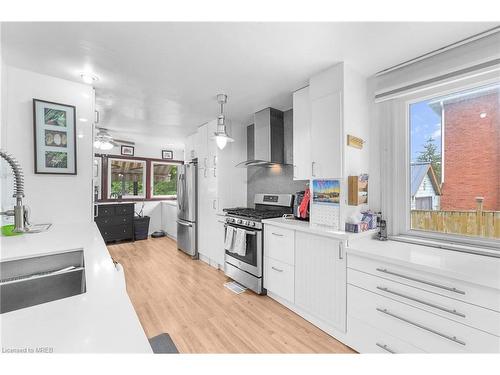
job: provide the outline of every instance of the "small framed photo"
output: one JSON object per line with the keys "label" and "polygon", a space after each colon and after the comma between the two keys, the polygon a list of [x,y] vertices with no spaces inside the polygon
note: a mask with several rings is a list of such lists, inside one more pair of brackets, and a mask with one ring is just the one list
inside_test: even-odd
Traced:
{"label": "small framed photo", "polygon": [[34,148],[35,174],[64,174],[77,175],[76,130],[76,107],[71,105],[51,102],[37,99],[33,99],[34,144]]}
{"label": "small framed photo", "polygon": [[173,159],[173,151],[169,150],[162,150],[162,159],[169,159],[169,160]]}
{"label": "small framed photo", "polygon": [[121,145],[121,155],[132,156],[134,156],[134,147],[132,146]]}

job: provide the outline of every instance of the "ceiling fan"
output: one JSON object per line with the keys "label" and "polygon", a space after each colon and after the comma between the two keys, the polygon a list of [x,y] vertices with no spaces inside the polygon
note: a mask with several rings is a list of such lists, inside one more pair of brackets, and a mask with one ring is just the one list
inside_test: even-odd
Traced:
{"label": "ceiling fan", "polygon": [[109,150],[122,144],[129,145],[135,145],[135,142],[127,141],[126,140],[114,139],[109,133],[109,129],[104,128],[100,127],[96,127],[97,131],[98,130],[94,140],[94,147],[101,150]]}

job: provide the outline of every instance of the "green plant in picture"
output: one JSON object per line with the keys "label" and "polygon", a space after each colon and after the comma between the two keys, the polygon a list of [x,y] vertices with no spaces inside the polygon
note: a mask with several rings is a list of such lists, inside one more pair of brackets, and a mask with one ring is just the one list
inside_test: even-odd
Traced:
{"label": "green plant in picture", "polygon": [[49,168],[67,168],[67,154],[66,152],[46,151],[45,154],[45,166]]}
{"label": "green plant in picture", "polygon": [[44,121],[46,125],[50,125],[66,127],[66,112],[67,111],[48,108],[44,108]]}

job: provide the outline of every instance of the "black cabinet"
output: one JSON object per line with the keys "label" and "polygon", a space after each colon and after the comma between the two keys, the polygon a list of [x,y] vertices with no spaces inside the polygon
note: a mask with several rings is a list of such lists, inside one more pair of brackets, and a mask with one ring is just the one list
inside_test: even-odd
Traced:
{"label": "black cabinet", "polygon": [[105,242],[124,240],[134,240],[134,203],[122,203],[118,204],[97,204],[96,211],[95,221]]}

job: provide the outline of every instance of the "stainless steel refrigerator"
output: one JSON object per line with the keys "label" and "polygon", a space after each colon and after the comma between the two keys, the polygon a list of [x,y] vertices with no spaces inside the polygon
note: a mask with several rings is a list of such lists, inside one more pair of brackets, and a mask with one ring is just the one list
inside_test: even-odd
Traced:
{"label": "stainless steel refrigerator", "polygon": [[181,250],[195,258],[198,256],[197,245],[197,163],[191,162],[178,167],[177,180],[177,245],[179,250]]}

